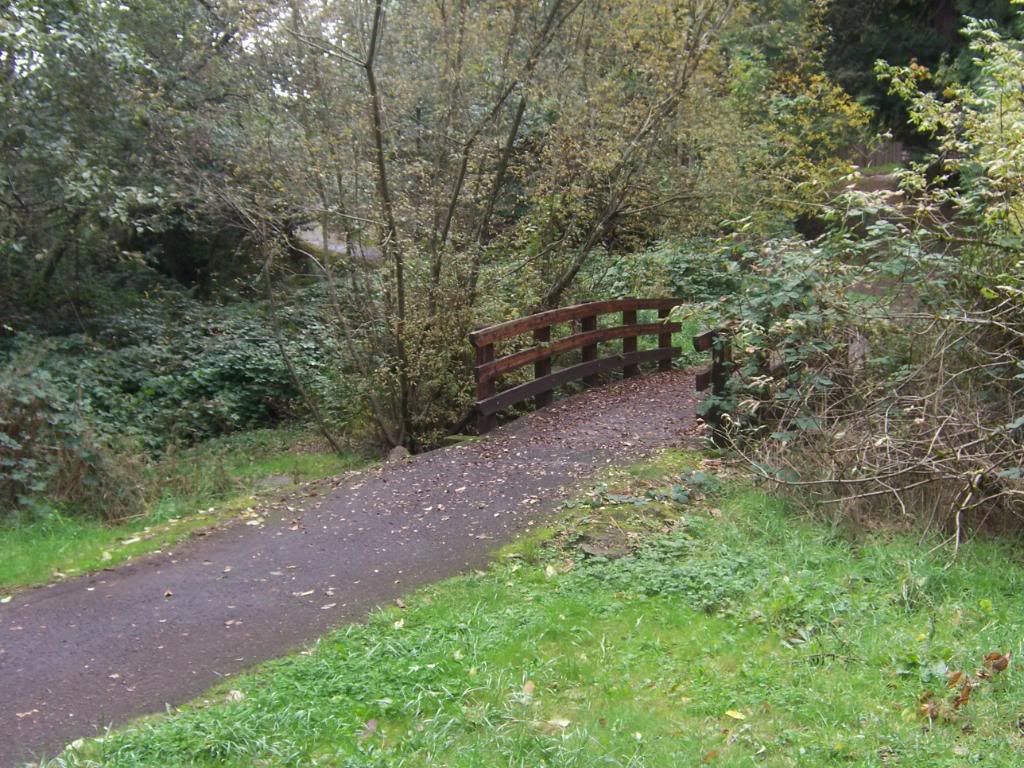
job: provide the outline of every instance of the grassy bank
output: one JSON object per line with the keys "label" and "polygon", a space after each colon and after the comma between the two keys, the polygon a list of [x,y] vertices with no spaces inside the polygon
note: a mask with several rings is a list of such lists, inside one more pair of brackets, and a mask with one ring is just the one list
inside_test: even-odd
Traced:
{"label": "grassy bank", "polygon": [[256,431],[210,441],[164,459],[152,469],[149,481],[157,490],[146,514],[117,524],[109,524],[88,516],[63,513],[58,509],[41,509],[30,516],[11,519],[0,527],[0,596],[14,588],[47,582],[111,566],[180,541],[193,532],[225,521],[259,502],[259,495],[304,482],[334,475],[366,463],[356,455],[339,456],[326,450],[314,436],[302,431],[281,429]]}
{"label": "grassy bank", "polygon": [[780,501],[734,481],[719,482],[718,467],[689,454],[669,453],[654,462],[614,475],[570,506],[556,525],[504,551],[492,568],[422,590],[360,624],[340,629],[302,654],[264,665],[175,713],[151,719],[65,754],[51,765],[158,766],[695,766],[899,766],[1020,765],[1024,685],[1013,669],[974,679],[968,702],[953,704],[964,688],[947,686],[952,671],[972,677],[990,651],[1017,652],[1024,633],[1024,568],[1008,545],[977,541],[961,548],[958,559],[913,537],[883,533],[860,539],[801,519]]}

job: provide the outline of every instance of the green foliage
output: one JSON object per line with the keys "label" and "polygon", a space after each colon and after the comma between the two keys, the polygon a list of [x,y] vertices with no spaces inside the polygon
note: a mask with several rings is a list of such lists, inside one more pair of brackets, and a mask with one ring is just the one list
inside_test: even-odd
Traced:
{"label": "green foliage", "polygon": [[635,556],[587,568],[587,575],[603,588],[649,596],[680,596],[690,605],[708,613],[726,614],[731,611],[737,599],[749,592],[765,574],[764,562],[730,552],[727,547],[710,551],[694,551],[692,530],[685,530],[654,542]]}
{"label": "green foliage", "polygon": [[[271,327],[265,303],[237,301],[224,305],[197,301],[180,291],[167,290],[137,305],[89,321],[86,332],[56,337],[26,332],[5,340],[0,426],[0,476],[9,508],[24,507],[33,496],[47,495],[78,508],[115,518],[140,507],[138,467],[125,457],[135,455],[139,461],[181,445],[305,417],[307,412]],[[312,289],[277,314],[285,353],[333,430],[351,428],[361,417],[366,403],[351,371],[345,369],[324,315],[322,294]],[[124,485],[125,503],[110,504],[117,482]]]}
{"label": "green foliage", "polygon": [[713,300],[739,289],[741,283],[740,264],[728,253],[717,247],[714,239],[693,237],[682,241],[664,241],[637,253],[633,254],[596,258],[581,272],[576,290],[580,296],[593,300],[599,297],[644,296],[673,296],[686,303],[699,303]]}
{"label": "green foliage", "polygon": [[872,76],[871,66],[880,59],[902,67],[915,63],[930,69],[945,68],[950,82],[967,80],[971,77],[972,56],[961,30],[966,19],[992,19],[1007,31],[1021,28],[1012,0],[946,0],[939,2],[920,0],[850,0],[829,3],[826,18],[833,35],[826,54],[828,72],[847,92],[873,109],[876,124],[909,141],[920,142],[923,138],[908,124],[906,104]]}
{"label": "green foliage", "polygon": [[711,309],[733,338],[734,372],[726,398],[709,402],[727,411],[738,434],[770,436],[755,464],[762,473],[784,482],[809,484],[819,499],[856,514],[886,514],[884,504],[961,536],[963,528],[997,518],[1008,527],[1019,516],[1021,495],[1017,481],[1023,454],[1016,424],[1024,408],[1024,386],[1019,364],[1024,328],[1020,285],[1024,272],[1020,154],[1024,132],[1022,45],[999,34],[990,23],[974,22],[966,27],[977,74],[971,84],[945,88],[941,94],[923,89],[929,74],[922,66],[878,68],[905,100],[915,123],[934,137],[940,152],[901,174],[899,190],[858,192],[859,178],[825,208],[827,231],[814,242],[774,240],[745,257],[747,276],[743,292],[726,297]]}
{"label": "green foliage", "polygon": [[[208,437],[274,422],[294,406],[295,395],[283,362],[257,306],[236,304],[229,311],[170,296],[166,302],[154,303],[94,322],[90,333],[46,339],[28,333],[12,341],[15,354],[34,356],[36,369],[47,371],[49,379],[67,396],[76,397],[79,414],[103,436],[136,439],[147,448],[158,449],[177,441],[189,443]],[[308,339],[299,342],[298,347],[311,345]]]}
{"label": "green foliage", "polygon": [[125,455],[115,458],[103,440],[98,437],[83,419],[72,395],[56,383],[48,371],[23,367],[25,360],[0,370],[0,501],[7,512],[36,507],[44,496],[60,503],[67,502],[107,520],[116,520],[135,512],[143,502],[144,493],[133,457]]}

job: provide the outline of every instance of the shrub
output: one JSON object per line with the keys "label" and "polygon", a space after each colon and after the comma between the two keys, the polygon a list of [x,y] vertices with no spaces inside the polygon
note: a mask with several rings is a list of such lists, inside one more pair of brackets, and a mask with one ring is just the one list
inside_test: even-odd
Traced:
{"label": "shrub", "polygon": [[109,520],[115,520],[140,511],[145,495],[139,464],[122,456],[116,460],[89,429],[72,404],[45,370],[30,371],[18,363],[0,370],[0,498],[8,510],[29,507],[43,495],[57,502],[67,504]]}
{"label": "shrub", "polygon": [[[87,322],[81,332],[56,337],[26,331],[6,340],[0,354],[0,376],[4,382],[0,402],[0,496],[10,508],[23,507],[39,495],[110,518],[120,516],[138,507],[144,494],[137,478],[146,461],[173,446],[192,444],[216,436],[275,424],[305,415],[305,406],[260,302],[236,301],[227,305],[199,302],[180,291],[162,291],[148,301]],[[334,428],[358,421],[363,399],[321,316],[319,295],[304,291],[277,317],[283,345],[295,372]]]}
{"label": "shrub", "polygon": [[897,94],[907,99],[915,126],[933,135],[939,152],[902,174],[900,194],[850,191],[831,204],[829,230],[815,243],[772,242],[755,257],[745,290],[715,305],[718,317],[733,335],[738,360],[728,396],[717,404],[729,411],[735,443],[766,476],[802,488],[844,514],[899,514],[947,530],[956,544],[971,526],[1019,527],[1024,516],[1024,229],[1020,224],[1024,175],[1020,161],[1024,124],[1024,44],[1000,36],[990,25],[974,21],[966,28],[977,71],[972,83],[947,85],[941,95],[923,89],[931,75],[920,66],[879,68]]}
{"label": "shrub", "polygon": [[[1013,285],[994,282],[979,290],[977,273],[963,274],[967,251],[942,249],[933,230],[872,195],[853,194],[833,217],[833,227],[819,242],[775,241],[749,256],[750,277],[742,291],[713,304],[711,310],[732,337],[735,367],[725,396],[704,402],[726,411],[733,442],[766,477],[800,488],[846,517],[895,512],[960,536],[968,525],[1019,524],[1024,493],[1020,482],[1024,457],[1024,293]],[[985,263],[976,243],[969,254],[976,263]]]}

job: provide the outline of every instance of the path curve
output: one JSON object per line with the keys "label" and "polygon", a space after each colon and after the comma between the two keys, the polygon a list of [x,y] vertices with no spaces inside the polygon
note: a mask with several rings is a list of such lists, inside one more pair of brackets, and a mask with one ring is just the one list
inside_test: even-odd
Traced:
{"label": "path curve", "polygon": [[549,514],[568,491],[608,464],[631,462],[661,447],[682,443],[694,424],[693,378],[682,371],[629,379],[570,398],[499,429],[481,440],[428,453],[322,485],[323,495],[283,501],[256,526],[239,522],[120,568],[21,593],[0,609],[0,767],[54,752],[75,738],[96,734],[106,726],[187,701],[230,674],[290,650],[418,586],[485,563],[491,551]]}

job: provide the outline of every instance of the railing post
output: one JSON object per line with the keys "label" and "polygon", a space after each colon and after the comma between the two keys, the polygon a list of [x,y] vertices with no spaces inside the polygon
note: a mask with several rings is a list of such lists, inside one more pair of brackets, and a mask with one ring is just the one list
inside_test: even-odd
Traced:
{"label": "railing post", "polygon": [[[729,337],[721,332],[716,332],[712,352],[711,383],[712,395],[716,398],[722,398],[726,395],[728,379],[732,369],[732,349]],[[712,429],[712,439],[716,446],[725,446],[729,442],[724,428],[721,408],[716,404],[705,417]]]}
{"label": "railing post", "polygon": [[[581,360],[583,363],[595,361],[597,358],[597,344],[582,346],[581,355]],[[581,332],[589,332],[597,330],[597,315],[591,315],[581,319]],[[588,386],[594,386],[598,384],[598,376],[595,374],[583,378],[584,384]]]}
{"label": "railing post", "polygon": [[732,365],[732,352],[730,340],[725,334],[717,333],[712,352],[712,394],[716,397],[724,397],[726,393],[726,387]]}
{"label": "railing post", "polygon": [[710,386],[713,400],[704,411],[703,417],[705,422],[711,429],[711,436],[716,445],[727,445],[728,437],[723,426],[722,410],[717,400],[726,396],[728,380],[733,368],[731,342],[728,336],[719,330],[711,330],[694,337],[693,342],[695,350],[699,352],[710,351],[712,356],[712,362],[709,368],[697,373],[696,382],[696,391],[703,391]]}
{"label": "railing post", "polygon": [[[637,351],[637,336],[627,338],[623,338],[622,347],[623,355]],[[637,321],[637,310],[624,310],[622,313],[622,321],[623,325],[635,325]],[[639,366],[635,364],[623,365],[623,375],[627,378],[637,375],[639,371]]]}
{"label": "railing post", "polygon": [[[495,383],[493,378],[483,382],[479,368],[476,372],[477,389],[476,394],[477,401],[483,401],[495,394]],[[478,367],[486,364],[493,361],[495,356],[494,343],[476,347],[476,363]],[[483,434],[494,428],[497,424],[496,414],[485,414],[481,412],[477,414],[478,433]]]}
{"label": "railing post", "polygon": [[[659,349],[672,348],[672,332],[668,332],[659,334],[658,339]],[[658,361],[658,367],[660,371],[670,371],[672,368],[672,362],[671,357]],[[658,310],[658,319],[666,322],[670,316],[671,309],[664,307]]]}
{"label": "railing post", "polygon": [[[552,365],[550,356],[534,362],[534,378],[538,379],[551,374]],[[549,343],[551,339],[551,326],[536,329],[533,333],[535,343],[540,344]],[[538,409],[549,405],[553,399],[553,392],[547,391],[535,395],[535,405]]]}

